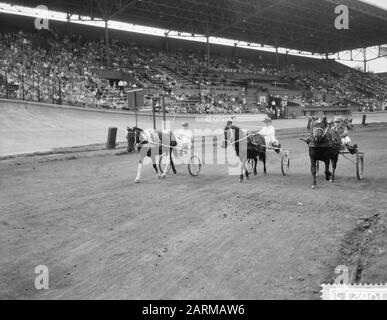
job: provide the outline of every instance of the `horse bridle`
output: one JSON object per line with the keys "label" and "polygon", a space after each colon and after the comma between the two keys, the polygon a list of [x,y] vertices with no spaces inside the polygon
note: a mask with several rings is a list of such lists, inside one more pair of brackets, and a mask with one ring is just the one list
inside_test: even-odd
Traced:
{"label": "horse bridle", "polygon": [[325,128],[325,129],[318,127],[320,128],[314,128],[312,135],[315,136],[316,131],[320,130],[324,133],[323,134],[321,138],[322,139],[327,135],[328,129],[329,128]]}

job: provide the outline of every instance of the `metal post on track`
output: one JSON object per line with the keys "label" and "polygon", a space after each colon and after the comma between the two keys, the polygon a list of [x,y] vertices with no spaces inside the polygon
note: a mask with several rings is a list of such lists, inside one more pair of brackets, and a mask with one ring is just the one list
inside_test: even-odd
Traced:
{"label": "metal post on track", "polygon": [[365,126],[367,125],[366,122],[367,115],[365,113],[362,118],[362,125]]}

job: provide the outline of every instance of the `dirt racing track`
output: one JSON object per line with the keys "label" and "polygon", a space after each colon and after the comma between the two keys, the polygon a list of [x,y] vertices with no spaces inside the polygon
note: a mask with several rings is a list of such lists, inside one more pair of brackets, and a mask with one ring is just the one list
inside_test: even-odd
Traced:
{"label": "dirt racing track", "polygon": [[[332,184],[324,180],[323,172],[319,173],[317,190],[312,190],[307,146],[285,130],[279,132],[280,143],[291,152],[290,176],[282,177],[279,159],[269,153],[268,174],[263,176],[261,163],[258,175],[243,183],[238,183],[238,176],[229,176],[226,165],[203,165],[199,177],[193,178],[188,174],[186,165],[179,165],[177,176],[170,175],[164,180],[158,180],[150,165],[143,167],[142,184],[133,184],[137,166],[137,154],[117,155],[115,151],[85,152],[54,156],[21,157],[0,161],[0,239],[2,248],[0,258],[0,298],[73,299],[319,299],[322,283],[332,282],[335,278],[334,269],[339,265],[355,266],[353,278],[364,283],[381,283],[387,281],[386,229],[387,185],[387,124],[372,124],[367,127],[356,127],[351,136],[365,154],[365,179],[358,182],[354,164],[342,158],[338,162],[337,181]],[[50,273],[49,290],[36,290],[34,268],[39,265],[47,265]]]}

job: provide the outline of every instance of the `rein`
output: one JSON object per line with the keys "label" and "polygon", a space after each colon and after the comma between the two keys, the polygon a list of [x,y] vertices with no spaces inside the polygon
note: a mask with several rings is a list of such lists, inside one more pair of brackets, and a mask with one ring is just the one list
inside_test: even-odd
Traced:
{"label": "rein", "polygon": [[[137,142],[135,145],[136,148],[143,147],[145,145],[152,145],[160,147],[165,147],[174,149],[178,149],[178,147],[172,147],[169,145],[164,144],[160,143],[151,142],[146,140],[144,140]],[[134,132],[135,136],[136,141],[138,136],[137,132]]]}
{"label": "rein", "polygon": [[[230,144],[231,145],[238,143],[244,140],[246,140],[250,137],[255,135],[257,133],[252,133],[250,134],[249,134],[245,137],[233,142],[231,142],[231,140],[232,136],[230,134],[230,138],[229,140],[223,139],[223,142],[226,142]],[[234,134],[231,129],[227,129],[231,131],[232,135],[234,135]]]}

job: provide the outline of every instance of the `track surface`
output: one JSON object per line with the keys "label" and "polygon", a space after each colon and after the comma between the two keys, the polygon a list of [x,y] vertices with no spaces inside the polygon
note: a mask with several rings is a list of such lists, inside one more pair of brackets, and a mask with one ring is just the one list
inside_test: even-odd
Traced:
{"label": "track surface", "polygon": [[[356,129],[351,136],[366,154],[365,180],[357,182],[354,164],[341,158],[338,165],[337,180],[333,185],[326,181],[320,172],[317,190],[311,190],[311,179],[306,145],[292,137],[281,139],[281,144],[291,151],[291,176],[283,177],[280,173],[280,164],[275,154],[269,154],[268,174],[264,177],[261,164],[258,176],[240,184],[237,176],[228,176],[225,165],[204,165],[198,179],[188,175],[186,166],[179,166],[177,176],[170,175],[166,180],[158,180],[150,165],[144,168],[142,184],[133,184],[137,160],[135,155],[81,156],[73,160],[57,161],[36,157],[20,160],[16,159],[0,162],[0,240],[1,244],[0,267],[0,298],[69,299],[279,299],[319,299],[320,283],[334,280],[333,270],[342,260],[343,239],[354,230],[359,219],[379,213],[385,221],[387,202],[387,125]],[[373,258],[362,281],[386,282],[386,253]],[[46,265],[50,271],[50,290],[37,291],[34,287],[36,265]],[[380,267],[372,269],[375,263]]]}

